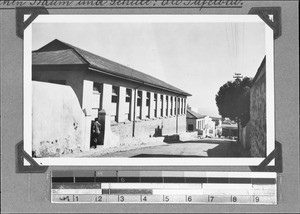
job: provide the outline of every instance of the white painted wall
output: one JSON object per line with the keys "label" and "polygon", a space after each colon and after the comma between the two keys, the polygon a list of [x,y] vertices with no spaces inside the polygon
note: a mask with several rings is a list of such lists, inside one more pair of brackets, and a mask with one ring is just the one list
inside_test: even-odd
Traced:
{"label": "white painted wall", "polygon": [[69,86],[49,83],[33,81],[32,86],[32,147],[35,152],[37,157],[56,156],[63,154],[74,153],[86,150],[86,146],[84,145],[85,123],[85,116],[81,108],[77,97],[73,89]]}

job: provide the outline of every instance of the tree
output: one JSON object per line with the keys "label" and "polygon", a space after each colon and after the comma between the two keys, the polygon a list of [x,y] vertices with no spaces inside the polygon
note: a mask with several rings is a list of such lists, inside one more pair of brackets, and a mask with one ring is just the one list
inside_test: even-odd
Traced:
{"label": "tree", "polygon": [[227,117],[237,122],[240,122],[243,127],[246,125],[249,120],[250,116],[250,90],[252,82],[250,77],[244,77],[242,80],[238,78],[233,81],[229,81],[222,86],[220,88],[215,98],[219,113],[223,118]]}

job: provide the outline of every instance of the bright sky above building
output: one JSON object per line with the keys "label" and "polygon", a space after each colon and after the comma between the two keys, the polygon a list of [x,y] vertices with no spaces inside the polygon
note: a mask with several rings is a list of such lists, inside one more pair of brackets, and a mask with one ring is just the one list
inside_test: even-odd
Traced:
{"label": "bright sky above building", "polygon": [[215,101],[215,96],[222,85],[233,78],[234,73],[241,73],[243,76],[254,77],[261,62],[266,54],[265,41],[265,25],[262,23],[110,23],[72,24],[34,23],[32,37],[33,51],[41,47],[55,39],[57,39],[111,60],[130,67],[158,78],[183,90],[191,94],[187,102],[190,106],[198,108],[200,114],[204,114],[212,116],[219,116]]}

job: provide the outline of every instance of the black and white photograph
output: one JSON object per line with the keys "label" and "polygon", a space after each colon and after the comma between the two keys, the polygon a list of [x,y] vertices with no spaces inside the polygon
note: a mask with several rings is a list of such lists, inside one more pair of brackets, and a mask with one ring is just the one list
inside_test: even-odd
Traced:
{"label": "black and white photograph", "polygon": [[28,0],[0,0],[0,99],[1,213],[241,213],[299,213],[299,98],[299,1],[195,0]]}
{"label": "black and white photograph", "polygon": [[135,164],[140,163],[165,164],[232,164],[250,164],[255,164],[268,155],[274,146],[273,73],[273,46],[271,29],[256,15],[233,16],[227,15],[199,15],[195,16],[173,15],[123,15],[115,16],[61,15],[45,16],[41,15],[26,29],[24,42],[27,48],[29,73],[24,79],[32,86],[28,90],[28,110],[32,112],[26,121],[32,129],[27,132],[30,154],[40,162],[70,158],[80,159],[101,158],[101,164],[118,162]]}

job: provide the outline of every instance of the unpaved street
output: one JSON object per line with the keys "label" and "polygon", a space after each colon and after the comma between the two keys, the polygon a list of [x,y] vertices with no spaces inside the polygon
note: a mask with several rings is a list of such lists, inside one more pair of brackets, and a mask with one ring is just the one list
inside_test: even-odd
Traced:
{"label": "unpaved street", "polygon": [[184,142],[166,143],[162,145],[142,148],[124,151],[117,152],[104,155],[100,157],[237,157],[241,156],[240,151],[240,146],[234,141],[226,139],[198,139],[200,140],[188,141]]}

